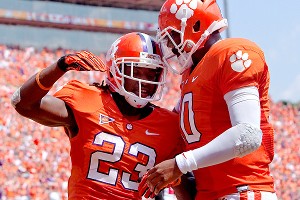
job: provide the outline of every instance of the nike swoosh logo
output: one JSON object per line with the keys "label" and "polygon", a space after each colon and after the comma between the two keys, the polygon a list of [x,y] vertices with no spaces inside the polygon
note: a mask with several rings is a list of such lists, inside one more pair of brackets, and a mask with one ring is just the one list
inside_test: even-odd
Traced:
{"label": "nike swoosh logo", "polygon": [[193,82],[199,77],[197,76],[192,78],[192,82]]}
{"label": "nike swoosh logo", "polygon": [[181,84],[187,84],[188,80],[187,78],[186,80],[182,81]]}
{"label": "nike swoosh logo", "polygon": [[148,128],[145,132],[147,136],[148,135],[153,136],[158,136],[160,134],[156,133],[149,132]]}

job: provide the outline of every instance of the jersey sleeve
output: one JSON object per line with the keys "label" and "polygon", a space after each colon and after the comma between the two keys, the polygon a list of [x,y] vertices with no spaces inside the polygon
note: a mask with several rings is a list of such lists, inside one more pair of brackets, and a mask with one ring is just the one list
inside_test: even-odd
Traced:
{"label": "jersey sleeve", "polygon": [[71,80],[59,90],[54,94],[54,96],[62,100],[66,103],[71,107],[75,107],[75,104],[78,104],[78,100],[82,99],[81,98],[80,95],[84,95],[86,92],[84,85],[84,84],[80,82],[75,80]]}
{"label": "jersey sleeve", "polygon": [[241,49],[236,48],[236,49],[229,51],[225,57],[224,63],[220,69],[219,84],[223,96],[230,91],[240,88],[244,87],[251,86],[259,87],[259,83],[263,76],[267,66],[262,52],[260,49],[254,48],[239,48]]}

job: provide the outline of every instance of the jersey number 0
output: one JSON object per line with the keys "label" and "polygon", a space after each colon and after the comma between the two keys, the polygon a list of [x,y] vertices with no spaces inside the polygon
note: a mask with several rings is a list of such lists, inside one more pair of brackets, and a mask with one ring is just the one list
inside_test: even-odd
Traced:
{"label": "jersey number 0", "polygon": [[[188,93],[184,95],[184,96],[181,103],[180,120],[180,125],[182,132],[183,132],[188,143],[192,143],[200,141],[201,135],[201,134],[197,129],[195,123],[194,113],[193,108],[193,95],[192,93]],[[186,130],[191,130],[189,131]],[[187,110],[186,108],[187,106]]]}

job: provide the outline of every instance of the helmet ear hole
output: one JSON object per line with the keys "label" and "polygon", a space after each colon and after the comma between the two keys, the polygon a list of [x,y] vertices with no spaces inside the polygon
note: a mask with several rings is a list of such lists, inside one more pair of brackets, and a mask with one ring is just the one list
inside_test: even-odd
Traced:
{"label": "helmet ear hole", "polygon": [[194,24],[193,29],[194,34],[195,33],[200,31],[200,21],[199,20]]}

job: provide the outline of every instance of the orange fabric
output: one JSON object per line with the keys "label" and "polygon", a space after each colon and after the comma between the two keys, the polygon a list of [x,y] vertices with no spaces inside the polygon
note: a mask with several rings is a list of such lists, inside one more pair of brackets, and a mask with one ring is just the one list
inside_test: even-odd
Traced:
{"label": "orange fabric", "polygon": [[[268,67],[265,61],[263,53],[254,43],[244,39],[227,39],[214,44],[192,73],[185,72],[181,85],[183,105],[181,105],[181,110],[183,118],[181,124],[182,134],[190,140],[186,139],[187,150],[198,148],[206,144],[232,126],[224,96],[228,92],[240,88],[248,86],[254,86],[258,88],[260,97],[261,110],[261,128],[263,132],[263,139],[261,147],[256,151],[242,158],[236,158],[224,163],[194,171],[197,183],[197,199],[215,199],[224,195],[237,192],[236,186],[248,185],[250,189],[255,190],[274,191],[273,179],[270,175],[268,164],[272,161],[274,153],[273,129],[268,121],[269,113],[269,99],[268,95],[269,81],[269,74]],[[247,61],[251,63],[249,67],[246,63],[244,70],[240,72],[233,70],[236,66],[242,66],[237,63]],[[236,56],[238,54],[244,57]],[[192,106],[190,110],[188,106]]]}
{"label": "orange fabric", "polygon": [[72,109],[79,128],[79,134],[70,140],[71,144],[71,153],[72,167],[71,176],[69,180],[69,199],[137,199],[138,178],[142,176],[148,169],[162,161],[173,157],[182,151],[183,141],[178,126],[178,115],[162,108],[155,107],[152,113],[144,119],[130,122],[123,117],[110,94],[102,91],[93,86],[88,86],[77,81],[71,81],[61,90],[54,95],[65,101]]}

